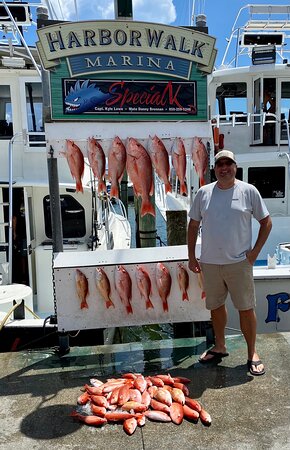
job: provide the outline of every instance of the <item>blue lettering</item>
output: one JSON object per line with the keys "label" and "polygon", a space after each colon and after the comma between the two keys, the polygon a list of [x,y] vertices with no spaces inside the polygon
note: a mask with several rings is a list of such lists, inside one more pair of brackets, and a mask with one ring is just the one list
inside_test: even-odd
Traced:
{"label": "blue lettering", "polygon": [[280,320],[278,313],[278,310],[285,312],[289,311],[290,307],[290,296],[288,293],[282,292],[283,293],[271,294],[267,295],[266,297],[268,301],[268,315],[265,321],[266,323],[271,322],[279,322]]}
{"label": "blue lettering", "polygon": [[126,33],[122,30],[119,29],[114,32],[114,40],[117,45],[124,45],[127,41],[127,37]]}
{"label": "blue lettering", "polygon": [[99,31],[99,39],[100,45],[110,45],[112,43],[111,34],[110,30],[106,29],[102,29],[100,30]]}
{"label": "blue lettering", "polygon": [[203,58],[202,49],[202,47],[206,44],[201,42],[194,40],[193,43],[191,54],[198,57]]}
{"label": "blue lettering", "polygon": [[74,32],[70,32],[68,36],[68,48],[73,48],[74,44],[77,47],[81,47],[81,44],[77,37],[77,36]]}
{"label": "blue lettering", "polygon": [[92,30],[84,30],[83,35],[84,33],[84,46],[96,46],[96,43],[93,38],[95,37],[95,32]]}
{"label": "blue lettering", "polygon": [[185,48],[186,46],[186,42],[185,37],[181,37],[180,45],[179,50],[181,52],[186,53],[188,54],[190,50]]}
{"label": "blue lettering", "polygon": [[60,31],[56,31],[55,33],[56,37],[52,37],[54,36],[50,33],[46,33],[46,35],[48,43],[50,50],[50,52],[52,52],[56,51],[55,44],[58,44],[60,49],[62,50],[65,49],[65,48],[61,33]]}
{"label": "blue lettering", "polygon": [[158,30],[158,35],[156,30],[153,30],[153,32],[151,35],[151,31],[150,29],[146,29],[147,39],[149,47],[153,47],[153,43],[158,49],[160,43],[161,37],[164,31]]}
{"label": "blue lettering", "polygon": [[140,37],[141,39],[141,32],[137,30],[132,30],[130,34],[130,46],[135,46],[133,45],[140,46],[141,46],[141,44],[139,40]]}
{"label": "blue lettering", "polygon": [[169,49],[171,46],[171,49],[176,51],[176,47],[175,40],[173,35],[168,35],[164,48],[167,49]]}

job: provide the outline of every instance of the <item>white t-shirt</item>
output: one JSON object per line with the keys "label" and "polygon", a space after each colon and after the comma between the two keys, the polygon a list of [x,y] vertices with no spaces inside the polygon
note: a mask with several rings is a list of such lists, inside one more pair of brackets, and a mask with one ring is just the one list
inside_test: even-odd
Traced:
{"label": "white t-shirt", "polygon": [[197,193],[189,213],[189,217],[197,221],[202,221],[201,226],[201,262],[212,264],[229,264],[235,262],[240,262],[246,258],[246,252],[251,249],[252,235],[252,227],[251,225],[252,217],[259,221],[268,216],[269,213],[258,190],[252,185],[236,179],[234,186],[229,189],[223,190],[217,187],[217,182],[206,185],[200,188]]}

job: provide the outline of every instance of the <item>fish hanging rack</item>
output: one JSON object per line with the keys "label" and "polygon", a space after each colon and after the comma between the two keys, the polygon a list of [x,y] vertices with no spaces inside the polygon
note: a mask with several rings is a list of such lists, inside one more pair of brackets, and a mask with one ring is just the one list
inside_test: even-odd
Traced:
{"label": "fish hanging rack", "polygon": [[[88,152],[88,138],[93,137],[98,140],[102,147],[104,151],[106,158],[114,138],[107,139],[103,139],[99,138],[95,135],[96,136],[90,136],[86,139],[77,139],[73,141],[81,150],[86,159]],[[193,140],[195,136],[183,138],[180,136],[163,138],[161,135],[157,136],[161,139],[169,155],[171,155],[175,139],[181,137],[183,140],[187,156],[190,155],[193,143]],[[63,157],[67,146],[66,139],[59,139],[50,141],[49,150],[51,146],[54,150],[54,157]],[[151,137],[146,137],[142,138],[138,138],[138,142],[147,150],[150,138]],[[206,145],[209,141],[209,136],[202,136],[198,135]],[[128,138],[122,140],[126,148],[126,146]]]}

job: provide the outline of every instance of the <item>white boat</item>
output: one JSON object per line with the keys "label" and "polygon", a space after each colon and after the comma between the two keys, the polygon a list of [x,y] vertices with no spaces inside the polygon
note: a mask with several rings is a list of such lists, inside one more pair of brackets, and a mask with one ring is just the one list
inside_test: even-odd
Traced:
{"label": "white boat", "polygon": [[[209,123],[215,133],[207,129],[207,135],[199,129],[200,124],[192,124],[193,135],[200,136],[209,146],[209,166],[208,181],[214,181],[213,164],[214,153],[223,148],[230,149],[236,154],[238,166],[237,177],[255,185],[259,189],[273,219],[273,229],[269,238],[260,255],[260,259],[266,261],[268,254],[274,255],[278,243],[290,241],[290,188],[289,184],[290,164],[289,130],[290,92],[290,77],[289,73],[290,53],[288,48],[290,23],[288,6],[275,6],[270,5],[247,5],[240,10],[233,26],[221,67],[216,68],[208,78],[208,96],[210,116]],[[163,186],[157,181],[157,205],[164,216],[167,209],[189,209],[193,198],[199,186],[199,181],[191,160],[191,142],[187,138],[187,169],[188,197],[180,196],[176,188],[173,193],[165,195]],[[250,20],[240,23],[247,12],[251,16]],[[254,239],[256,234],[258,224],[254,224]],[[266,97],[271,94],[270,103]],[[211,139],[214,133],[216,143]]]}
{"label": "white boat", "polygon": [[[219,142],[223,142],[224,148],[232,149],[237,156],[238,168],[238,177],[256,186],[264,199],[273,220],[273,228],[269,239],[259,257],[265,261],[268,254],[274,254],[277,244],[290,241],[290,203],[289,170],[290,159],[289,136],[290,88],[289,63],[290,59],[289,42],[289,6],[268,5],[248,5],[239,11],[220,67],[214,71],[209,79],[208,91],[210,108],[220,136]],[[220,147],[216,142],[216,151]]]}
{"label": "white boat", "polygon": [[[31,18],[32,8],[40,5],[23,3],[12,4],[2,1],[0,7],[0,193],[0,328],[11,329],[15,327],[43,327],[46,318],[55,314],[55,303],[52,272],[52,243],[51,208],[48,177],[47,153],[42,110],[42,82],[39,59],[36,49],[28,46],[24,33],[25,29],[31,30],[36,25]],[[66,159],[61,157],[58,161],[58,173],[63,235],[63,251],[95,251],[115,248],[129,248],[131,244],[131,229],[122,202],[116,201],[113,205],[107,195],[98,195],[94,180],[87,164],[83,181],[84,193],[77,193]],[[25,299],[25,311],[20,312],[19,307],[11,314],[13,302],[20,303]]]}
{"label": "white boat", "polygon": [[[208,125],[213,129],[209,136],[199,133],[198,124],[192,124],[192,135],[202,137],[204,144],[208,143],[209,153],[208,182],[214,181],[214,154],[223,148],[231,150],[236,154],[238,168],[237,177],[256,186],[260,192],[269,210],[273,223],[273,227],[267,242],[260,254],[254,272],[258,304],[258,332],[289,331],[290,289],[289,243],[290,239],[290,150],[289,131],[290,109],[290,52],[289,48],[290,10],[289,5],[269,5],[248,5],[241,8],[236,17],[221,66],[216,68],[208,78],[208,99],[210,115]],[[177,183],[172,193],[165,194],[163,185],[157,182],[156,202],[165,218],[166,210],[189,210],[195,194],[199,186],[199,181],[191,160],[191,145],[188,141],[187,158],[187,180],[189,196],[180,196]],[[240,327],[230,310],[230,328],[235,331]],[[268,270],[268,255],[274,257],[274,270]],[[253,220],[253,242],[256,238],[259,224]]]}
{"label": "white boat", "polygon": [[[210,120],[216,124],[215,152],[223,148],[234,150],[237,157],[238,177],[256,186],[260,192],[272,217],[273,227],[269,237],[259,257],[258,266],[254,268],[254,273],[257,297],[258,332],[289,331],[290,289],[289,243],[290,239],[290,145],[289,137],[290,85],[289,65],[290,59],[289,42],[289,30],[290,26],[289,5],[276,5],[270,4],[260,5],[251,4],[241,8],[236,17],[220,67],[213,71],[208,84],[209,105],[212,116]],[[234,314],[230,318],[230,323],[233,328],[239,328]],[[253,221],[253,239],[257,236],[258,223]]]}
{"label": "white boat", "polygon": [[[0,137],[1,163],[0,176],[3,195],[1,207],[3,222],[8,222],[8,229],[2,224],[3,249],[1,307],[5,329],[28,323],[45,325],[56,309],[56,299],[52,277],[52,233],[50,225],[50,206],[48,186],[46,143],[52,143],[56,151],[62,152],[65,139],[80,139],[80,143],[92,134],[93,121],[80,130],[72,122],[64,128],[67,135],[63,136],[62,122],[46,124],[46,137],[43,129],[41,113],[42,109],[41,80],[36,53],[26,48],[12,46],[13,38],[9,45],[5,44],[0,74],[2,81],[0,102],[4,128]],[[165,206],[163,210],[188,209],[199,186],[199,181],[192,164],[190,152],[194,135],[202,139],[210,154],[207,181],[212,180],[214,151],[223,146],[235,151],[243,179],[256,184],[267,204],[274,222],[273,232],[261,255],[264,265],[268,254],[273,255],[280,242],[279,260],[289,263],[289,167],[289,132],[288,121],[280,115],[285,114],[288,102],[288,93],[287,64],[283,46],[275,45],[276,65],[268,62],[258,65],[251,63],[244,67],[232,67],[216,69],[208,79],[208,92],[211,115],[208,121],[192,123],[188,121],[162,122],[162,139],[169,153],[177,136],[183,137],[187,153],[187,179],[188,197],[180,196],[178,192],[179,187],[173,176],[174,193],[165,195],[163,184],[156,179],[156,202],[162,201]],[[77,194],[65,158],[58,158],[59,185],[64,223],[64,238],[63,247],[67,256],[72,251],[95,250],[121,246],[130,247],[130,232],[126,218],[118,216],[105,198],[95,196],[94,184],[88,176],[84,195]],[[266,265],[254,269],[259,306],[258,311],[258,332],[289,331],[289,287],[290,265],[278,265],[272,271]],[[18,261],[9,257],[12,247],[13,191],[15,197],[14,205],[19,204],[19,212],[24,213],[26,235],[25,256],[26,270],[11,271]],[[148,140],[148,136],[160,133],[160,122],[136,122],[130,125],[130,133],[143,142]],[[25,320],[7,322],[4,306],[8,304],[10,309],[17,291],[17,301],[25,298],[25,306],[30,306],[31,320],[18,307],[15,311],[16,317],[25,315]],[[276,108],[274,113],[262,111],[261,103],[264,88],[268,87],[275,80]],[[285,39],[289,22],[287,18],[281,23],[275,19],[273,23],[268,9],[267,20],[254,23],[276,38],[279,33],[271,28],[280,26]],[[108,146],[112,135],[112,125],[106,121],[101,127],[104,144]],[[129,136],[126,129],[116,123],[113,130],[122,140]],[[228,97],[221,87],[225,85],[242,87],[234,98],[232,90]],[[245,53],[251,56],[253,46],[251,41],[240,40],[242,27],[238,27],[238,41],[251,48]],[[230,107],[229,115],[225,109],[217,110],[216,94],[220,99],[220,103]],[[239,329],[230,312],[230,329]],[[25,273],[26,279],[17,279],[17,275]],[[252,13],[260,12],[259,7],[251,8]],[[228,106],[233,98],[238,103]],[[281,52],[282,64],[277,63]],[[40,319],[32,319],[35,312]],[[240,144],[239,148],[233,147],[236,142]],[[276,11],[283,14],[282,7]],[[235,24],[233,36],[237,33]],[[237,50],[236,57],[242,56]],[[23,56],[27,50],[29,57]],[[253,35],[258,35],[255,28]]]}

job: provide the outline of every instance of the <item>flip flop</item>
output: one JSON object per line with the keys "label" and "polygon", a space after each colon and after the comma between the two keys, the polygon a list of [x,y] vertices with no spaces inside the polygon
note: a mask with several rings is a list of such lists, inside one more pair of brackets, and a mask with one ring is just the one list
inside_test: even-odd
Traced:
{"label": "flip flop", "polygon": [[256,376],[260,376],[264,374],[265,374],[265,369],[261,370],[262,371],[257,371],[253,370],[253,366],[257,368],[260,364],[264,364],[261,361],[261,360],[256,361],[250,360],[247,361],[247,366],[249,371],[251,375]]}
{"label": "flip flop", "polygon": [[[217,352],[210,350],[208,350],[202,359],[201,357],[200,359],[199,357],[199,361],[201,364],[205,364],[214,362],[216,363],[221,362],[222,358],[225,357],[229,356],[229,353]],[[206,359],[204,359],[205,356],[206,356],[211,354],[212,358]]]}

